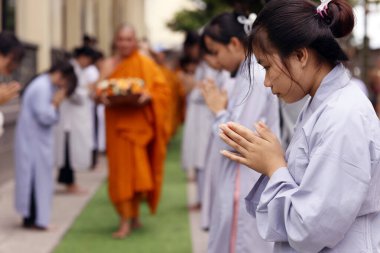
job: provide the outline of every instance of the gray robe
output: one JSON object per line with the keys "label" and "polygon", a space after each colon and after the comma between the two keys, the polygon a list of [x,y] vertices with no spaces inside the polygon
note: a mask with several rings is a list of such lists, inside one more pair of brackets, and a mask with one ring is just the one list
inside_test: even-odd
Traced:
{"label": "gray robe", "polygon": [[279,168],[270,179],[263,175],[247,197],[247,209],[257,220],[259,234],[267,240],[275,242],[275,253],[315,253],[319,252],[338,253],[380,252],[380,128],[379,121],[370,102],[359,88],[350,80],[350,76],[343,65],[338,65],[324,78],[314,97],[308,101],[299,117],[294,136],[286,152],[287,168]]}
{"label": "gray robe", "polygon": [[[212,253],[228,253],[232,252],[241,253],[251,252],[258,253],[272,252],[272,244],[264,241],[258,234],[256,227],[256,221],[250,217],[244,206],[244,198],[248,193],[250,189],[256,182],[260,175],[254,171],[223,157],[220,167],[215,169],[215,176],[217,179],[217,187],[212,207],[209,244],[208,251]],[[234,91],[226,112],[218,117],[215,124],[215,131],[219,131],[216,127],[221,123],[232,121],[237,122],[253,130],[254,124],[260,120],[264,120],[274,133],[279,134],[279,105],[277,97],[273,96],[270,90],[263,85],[265,73],[262,67],[257,64],[256,59],[253,58],[253,65],[251,70],[254,81],[251,88],[246,64],[242,64],[239,70]],[[230,149],[224,143],[217,149]]]}
{"label": "gray robe", "polygon": [[[182,165],[183,169],[195,169],[203,170],[207,151],[208,140],[211,133],[211,128],[213,123],[214,117],[212,113],[206,105],[200,89],[199,87],[195,87],[189,94],[187,97],[187,104],[185,121],[183,133],[182,152]],[[210,67],[203,61],[197,68],[195,80],[201,81],[207,78],[215,79],[218,72]]]}
{"label": "gray robe", "polygon": [[[222,140],[218,136],[216,131],[212,131],[209,138],[208,145],[207,154],[205,164],[205,172],[204,187],[202,199],[201,220],[201,226],[203,230],[208,230],[210,225],[210,218],[212,205],[214,196],[217,189],[216,179],[215,174],[218,174],[218,169],[221,165],[223,158],[220,152],[219,148],[222,144]],[[229,72],[225,71],[221,71],[217,77],[215,81],[219,88],[226,91],[229,99],[231,98],[235,83],[235,78],[231,77]]]}
{"label": "gray robe", "polygon": [[53,138],[52,126],[58,122],[58,114],[56,109],[51,103],[55,90],[48,74],[43,74],[32,81],[26,90],[23,96],[21,110],[17,123],[16,130],[14,155],[15,161],[16,190],[15,197],[15,203],[17,211],[24,217],[29,217],[32,184],[33,184],[37,215],[36,220],[36,225],[44,227],[48,226],[51,215],[51,208],[53,189]]}

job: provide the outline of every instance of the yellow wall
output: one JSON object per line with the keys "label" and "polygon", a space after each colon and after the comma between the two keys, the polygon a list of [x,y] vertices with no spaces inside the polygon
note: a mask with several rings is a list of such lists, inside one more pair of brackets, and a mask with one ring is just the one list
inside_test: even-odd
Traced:
{"label": "yellow wall", "polygon": [[147,36],[147,27],[145,21],[145,0],[16,0],[16,33],[21,40],[31,43],[36,44],[38,48],[37,60],[38,64],[37,68],[39,72],[45,70],[51,65],[51,48],[63,49],[70,51],[74,48],[81,45],[82,39],[84,33],[97,37],[99,47],[107,56],[110,52],[111,45],[113,38],[113,33],[119,24],[126,22],[134,26],[139,37]]}
{"label": "yellow wall", "polygon": [[84,5],[82,0],[65,0],[66,7],[65,24],[65,35],[66,39],[65,44],[65,48],[70,51],[74,48],[82,44],[82,13]]}
{"label": "yellow wall", "polygon": [[37,45],[38,47],[37,69],[40,71],[46,70],[50,65],[51,36],[50,31],[51,33],[51,2],[53,1],[47,0],[17,0],[16,3],[16,32],[20,39]]}

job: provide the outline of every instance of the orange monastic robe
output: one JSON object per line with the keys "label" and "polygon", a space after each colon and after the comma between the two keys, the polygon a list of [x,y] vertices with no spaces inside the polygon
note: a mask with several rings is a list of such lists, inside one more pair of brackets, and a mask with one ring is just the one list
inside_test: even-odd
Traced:
{"label": "orange monastic robe", "polygon": [[169,139],[175,134],[178,127],[182,122],[181,120],[182,108],[181,100],[183,91],[183,89],[179,79],[176,73],[165,66],[160,66],[160,68],[165,77],[168,82],[169,86],[171,90],[171,95],[169,112],[167,126],[168,131],[169,135]]}
{"label": "orange monastic robe", "polygon": [[120,213],[120,204],[127,203],[134,203],[136,206],[136,197],[146,196],[152,214],[156,211],[159,200],[161,186],[163,179],[163,171],[164,161],[166,154],[166,137],[167,135],[164,121],[166,117],[167,109],[170,93],[164,77],[156,64],[150,59],[142,55],[136,51],[117,66],[109,78],[140,78],[144,80],[145,88],[152,96],[152,102],[144,107],[132,107],[124,106],[114,107],[110,106],[106,108],[106,127],[107,149],[109,168],[109,194],[112,201]]}

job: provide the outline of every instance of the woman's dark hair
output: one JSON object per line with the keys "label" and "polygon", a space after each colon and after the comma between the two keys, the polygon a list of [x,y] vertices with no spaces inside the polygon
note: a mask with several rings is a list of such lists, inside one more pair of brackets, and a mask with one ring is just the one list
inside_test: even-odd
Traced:
{"label": "woman's dark hair", "polygon": [[73,52],[73,57],[76,58],[81,56],[85,56],[91,58],[94,62],[94,60],[97,55],[97,51],[94,49],[88,46],[84,46],[76,48],[75,48]]}
{"label": "woman's dark hair", "polygon": [[197,49],[194,47],[198,47],[200,42],[200,35],[195,31],[187,31],[186,33],[185,40],[183,44],[183,54],[189,57],[191,57],[195,59],[193,60],[198,60],[199,56],[198,55],[194,55],[194,51],[192,50]]}
{"label": "woman's dark hair", "polygon": [[64,62],[58,62],[53,65],[48,71],[49,75],[50,74],[57,72],[61,72],[63,78],[67,80],[68,84],[67,91],[67,97],[71,96],[74,92],[78,84],[78,79],[76,74],[74,68],[71,63],[67,61],[62,61]]}
{"label": "woman's dark hair", "polygon": [[187,31],[185,37],[185,39],[183,45],[184,49],[194,46],[198,44],[199,44],[200,40],[200,36],[199,36],[198,32],[194,31]]}
{"label": "woman's dark hair", "polygon": [[25,50],[22,44],[12,32],[6,31],[4,31],[0,33],[0,54],[4,56],[7,56],[11,54],[13,58],[13,61],[17,63],[21,62],[25,54]]}
{"label": "woman's dark hair", "polygon": [[104,58],[104,54],[100,51],[95,51],[94,58],[93,56],[93,61],[94,63],[98,61],[99,60],[103,59]]}
{"label": "woman's dark hair", "polygon": [[[56,63],[52,65],[50,69],[46,72],[44,73],[48,73],[51,74],[56,72],[60,72],[65,79],[66,79],[68,83],[67,92],[67,97],[71,96],[74,92],[78,84],[78,81],[74,68],[70,62],[66,61],[57,61]],[[29,86],[39,75],[36,75],[33,77],[26,83],[21,92],[21,96],[22,98],[26,90]]]}
{"label": "woman's dark hair", "polygon": [[241,43],[246,47],[247,45],[247,35],[244,29],[244,25],[238,22],[238,17],[241,16],[247,17],[245,15],[240,13],[234,12],[226,12],[214,17],[204,29],[201,37],[202,39],[202,43],[204,43],[204,38],[207,36],[213,40],[222,44],[227,45],[230,41],[232,37],[238,38]]}
{"label": "woman's dark hair", "polygon": [[94,47],[97,42],[97,41],[96,37],[93,37],[87,34],[84,34],[82,38],[82,42],[84,46],[93,47]]}
{"label": "woman's dark hair", "polygon": [[180,69],[186,71],[187,67],[192,64],[198,64],[198,61],[194,59],[189,56],[185,55],[184,55],[180,57],[179,61],[179,65]]}
{"label": "woman's dark hair", "polygon": [[310,48],[314,50],[318,53],[320,60],[324,60],[333,65],[348,60],[348,58],[335,39],[348,35],[352,31],[354,24],[354,17],[352,7],[348,4],[346,0],[333,0],[329,3],[325,14],[318,14],[315,2],[307,0],[272,0],[266,4],[254,23],[248,41],[248,56],[252,55],[254,46],[258,48],[263,52],[269,54],[277,51],[285,64],[285,59],[294,51],[301,48]]}

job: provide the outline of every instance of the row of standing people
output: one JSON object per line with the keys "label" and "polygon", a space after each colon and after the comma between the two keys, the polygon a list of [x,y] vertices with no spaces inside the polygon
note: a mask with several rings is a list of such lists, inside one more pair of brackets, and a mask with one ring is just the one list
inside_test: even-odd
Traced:
{"label": "row of standing people", "polygon": [[[377,229],[380,211],[373,196],[379,176],[380,142],[379,121],[366,95],[361,91],[363,87],[353,80],[341,62],[348,60],[334,38],[346,35],[352,30],[352,9],[345,1],[333,0],[323,13],[312,3],[302,0],[292,3],[284,0],[270,2],[259,15],[257,21],[254,14],[247,16],[236,13],[225,13],[213,18],[203,29],[199,40],[194,40],[193,50],[184,50],[191,52],[188,57],[198,57],[196,48],[200,46],[201,63],[197,66],[188,92],[182,158],[183,169],[195,169],[198,189],[198,204],[194,208],[201,208],[201,227],[209,232],[208,252],[340,252],[379,251]],[[281,34],[278,29],[289,30],[300,16],[310,18],[310,23],[304,24],[296,31],[303,38],[297,42],[296,36]],[[369,225],[372,230],[363,236],[355,233],[364,219],[372,219]],[[337,27],[322,26],[317,29],[314,23],[325,22],[329,20],[339,20]],[[289,12],[297,16],[283,21],[282,26],[276,18],[290,17]],[[352,118],[344,131],[339,127],[349,119],[345,116]],[[348,100],[352,99],[353,91],[357,96],[354,107]],[[361,120],[365,120],[367,128],[358,130]],[[309,88],[310,80],[317,80],[313,91]],[[369,173],[362,186],[362,173]],[[332,46],[327,47],[321,37],[329,41]],[[274,60],[277,51],[284,58]],[[371,195],[370,200],[360,192],[364,191]],[[287,43],[290,53],[279,42]],[[316,29],[316,34],[308,34],[311,28]],[[295,75],[299,70],[306,71],[303,75]],[[357,152],[360,145],[364,157]],[[347,107],[354,110],[347,116]],[[370,237],[372,245],[365,244]],[[293,53],[297,58],[289,60]],[[330,114],[333,110],[340,115]],[[319,117],[324,118],[323,122],[318,121]],[[334,135],[330,136],[328,131],[333,131]],[[358,180],[350,180],[350,175]],[[270,143],[268,148],[263,141]],[[342,182],[341,189],[336,189]],[[286,156],[283,150],[287,148]],[[349,139],[345,145],[345,138]]]}
{"label": "row of standing people", "polygon": [[[251,71],[255,79],[251,88],[246,57],[245,41],[247,35],[244,29],[244,24],[239,22],[238,18],[248,18],[241,14],[235,13],[226,13],[217,17],[206,26],[201,35],[189,34],[186,46],[194,48],[191,50],[184,50],[192,52],[188,57],[199,58],[197,48],[202,59],[196,68],[194,74],[194,79],[188,92],[186,116],[182,149],[182,167],[186,169],[194,169],[198,188],[197,203],[191,209],[201,209],[201,228],[210,231],[209,252],[228,252],[236,247],[237,252],[243,252],[249,247],[255,246],[258,251],[263,250],[267,251],[270,247],[265,243],[257,244],[254,238],[259,238],[257,234],[252,234],[253,238],[248,235],[255,224],[243,206],[244,198],[248,193],[252,184],[258,177],[257,173],[222,157],[219,151],[225,146],[218,136],[220,123],[231,121],[235,121],[250,127],[258,120],[265,120],[270,127],[280,136],[280,101],[261,85],[264,79],[264,73],[260,67],[256,65]],[[285,142],[289,135],[304,101],[295,104],[282,109],[286,117],[283,129]],[[215,32],[221,27],[226,27],[219,32]]]}
{"label": "row of standing people", "polygon": [[[271,92],[262,85],[264,78],[264,71],[256,64],[253,69],[249,69],[246,60],[246,47],[245,42],[247,35],[243,25],[238,19],[246,16],[236,13],[225,13],[214,18],[203,30],[202,35],[190,46],[199,48],[202,59],[195,71],[193,88],[189,92],[187,96],[187,107],[184,130],[184,136],[182,148],[182,166],[186,169],[195,169],[198,192],[198,203],[190,209],[201,208],[201,228],[209,231],[208,252],[270,252],[271,244],[261,240],[255,229],[255,220],[251,219],[244,206],[244,198],[248,193],[252,184],[258,179],[259,174],[243,166],[222,157],[220,150],[226,146],[219,137],[219,124],[230,121],[236,121],[252,129],[254,121],[264,120],[279,135],[280,130],[279,111],[279,101]],[[249,71],[255,79],[251,87]]]}
{"label": "row of standing people", "polygon": [[[163,168],[167,144],[175,132],[183,117],[181,107],[182,90],[176,73],[166,65],[164,57],[158,53],[151,57],[146,56],[139,50],[135,30],[130,25],[121,25],[115,33],[113,49],[113,55],[96,66],[102,56],[87,45],[75,50],[73,59],[68,62],[60,62],[52,66],[50,70],[35,77],[24,88],[21,100],[21,109],[17,123],[15,140],[16,208],[23,218],[23,226],[28,228],[49,229],[54,185],[54,167],[59,168],[58,182],[66,185],[69,193],[83,193],[76,183],[75,170],[89,169],[91,162],[91,154],[96,142],[93,137],[93,115],[95,103],[100,103],[100,112],[104,107],[104,129],[100,126],[98,130],[101,137],[103,130],[107,138],[106,146],[109,172],[108,180],[109,196],[120,218],[119,226],[113,236],[117,238],[125,238],[132,230],[140,227],[139,206],[141,201],[146,200],[152,213],[156,212],[160,196],[160,191],[163,179]],[[128,103],[116,105],[110,102],[110,97],[97,92],[102,80],[116,80],[114,79],[131,80],[141,79],[144,87],[137,102],[132,105]],[[103,115],[97,113],[101,124]]]}

